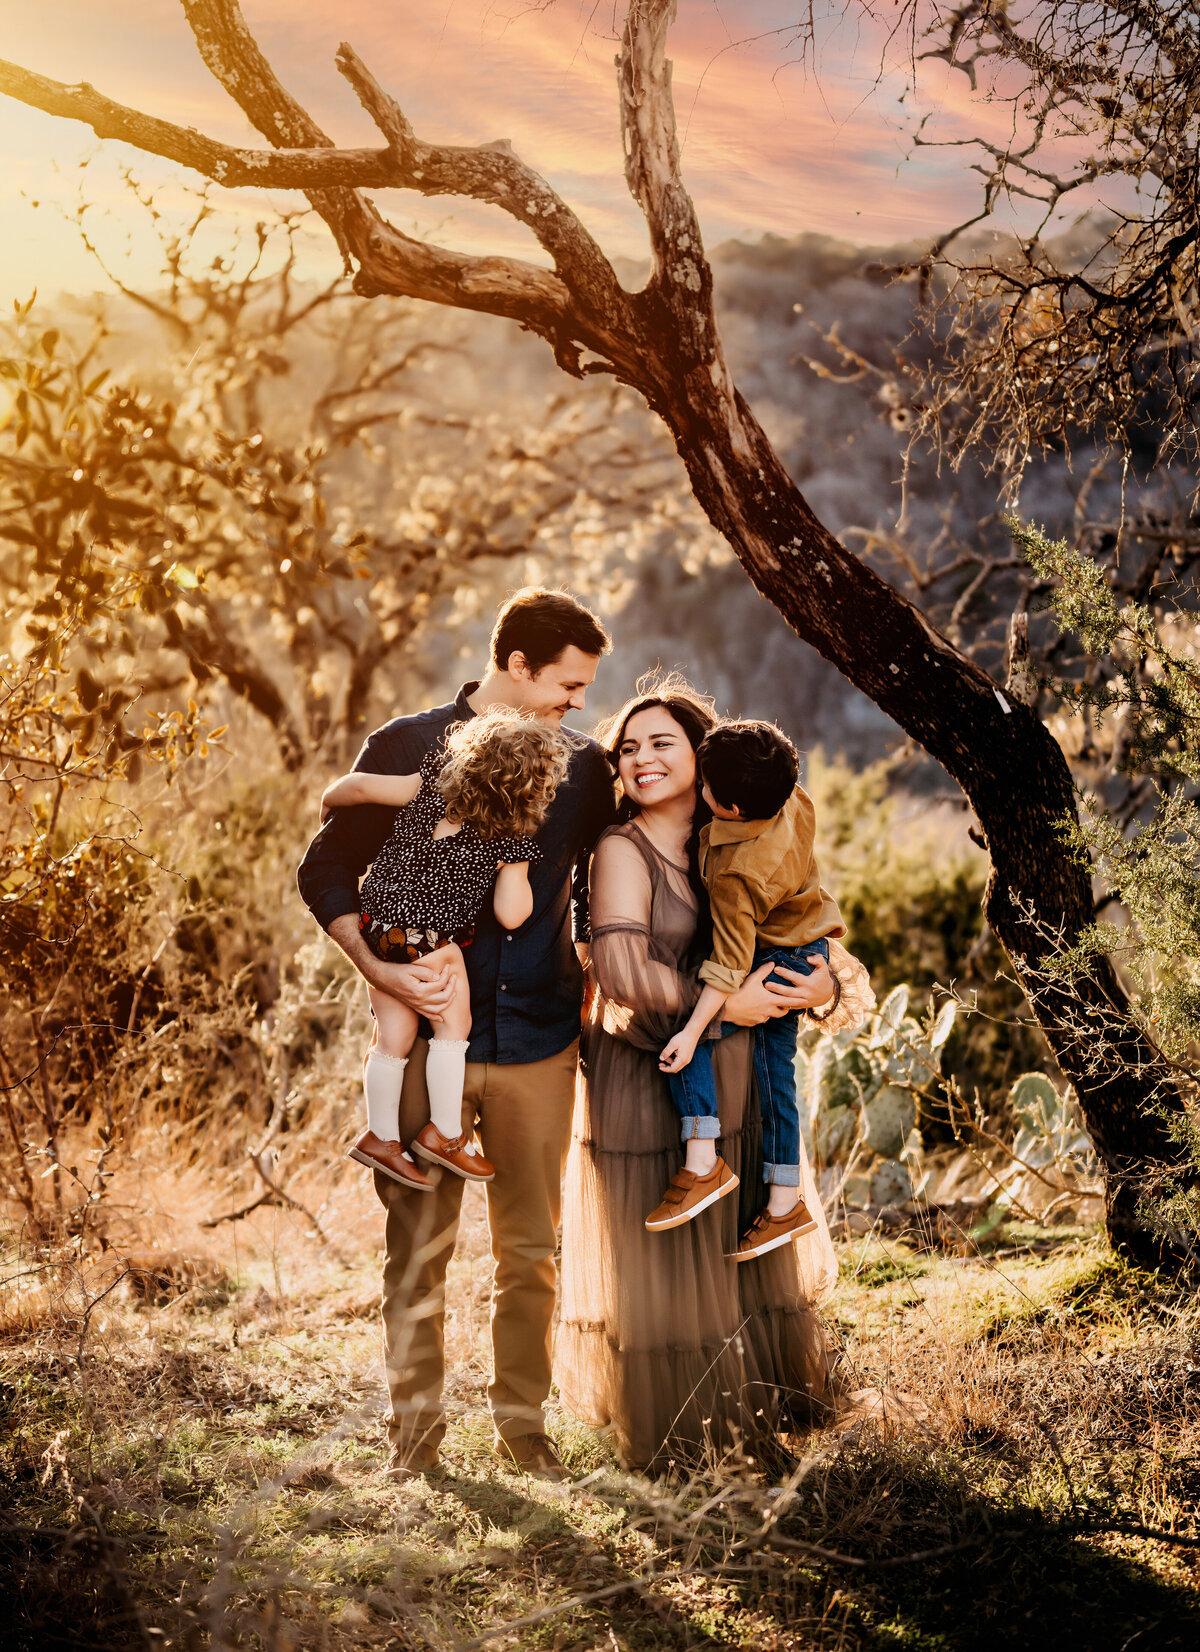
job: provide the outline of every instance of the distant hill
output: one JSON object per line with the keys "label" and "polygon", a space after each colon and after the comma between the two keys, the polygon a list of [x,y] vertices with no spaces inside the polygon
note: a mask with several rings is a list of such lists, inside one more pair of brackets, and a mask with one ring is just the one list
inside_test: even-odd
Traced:
{"label": "distant hill", "polygon": [[[903,386],[887,374],[895,352],[912,333],[916,287],[887,273],[917,256],[917,247],[861,248],[817,234],[722,244],[712,254],[721,326],[734,376],[818,516],[859,550],[852,529],[887,531],[901,509],[900,483],[912,417]],[[682,468],[669,454],[665,433],[639,403],[624,414],[631,444],[659,457],[669,506],[639,532],[614,532],[613,547],[589,594],[612,624],[618,644],[597,686],[598,709],[611,709],[640,672],[658,663],[681,668],[732,713],[776,716],[801,746],[819,745],[861,764],[902,739],[896,727],[797,637],[757,594],[691,502]],[[412,418],[392,442],[429,443],[429,467],[452,488],[457,460],[454,418],[487,415],[496,429],[537,430],[550,404],[601,397],[604,381],[575,382],[562,375],[545,345],[510,322],[413,305],[410,335],[441,343],[435,369],[404,381]],[[940,476],[931,457],[917,454],[908,466],[906,511],[914,542],[930,543],[948,516],[967,539],[996,508],[996,484],[974,464]],[[411,661],[432,697],[452,688],[485,640],[491,598],[529,572],[512,562],[492,569],[479,564],[479,617],[459,619],[455,650],[439,645],[437,618],[410,647]],[[283,370],[263,386],[264,415],[284,428],[310,400],[329,371],[330,346],[318,327],[293,339]],[[143,310],[117,296],[104,302],[112,333],[105,350],[115,366],[147,384],[163,373],[162,336]],[[1075,485],[1065,461],[1055,458],[1030,469],[1023,494],[1034,515],[1052,531],[1071,520]],[[537,578],[574,578],[567,546],[551,538],[532,568]],[[836,325],[841,341],[880,371],[848,372],[820,336]],[[632,288],[645,276],[630,264],[619,273]],[[815,373],[804,358],[819,357],[831,376]],[[173,395],[176,382],[166,377],[159,388]]]}

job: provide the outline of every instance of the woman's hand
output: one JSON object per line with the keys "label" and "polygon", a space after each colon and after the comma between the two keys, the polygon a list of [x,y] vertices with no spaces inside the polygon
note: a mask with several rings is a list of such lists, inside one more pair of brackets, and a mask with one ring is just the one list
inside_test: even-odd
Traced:
{"label": "woman's hand", "polygon": [[[748,976],[739,991],[727,1000],[723,1014],[725,1020],[740,1026],[757,1026],[770,1019],[779,1018],[795,1009],[804,1010],[826,1004],[834,995],[833,978],[827,964],[817,959],[811,973],[806,976],[781,964],[767,962]],[[773,973],[786,979],[793,985],[785,985],[783,981],[766,979]]]}

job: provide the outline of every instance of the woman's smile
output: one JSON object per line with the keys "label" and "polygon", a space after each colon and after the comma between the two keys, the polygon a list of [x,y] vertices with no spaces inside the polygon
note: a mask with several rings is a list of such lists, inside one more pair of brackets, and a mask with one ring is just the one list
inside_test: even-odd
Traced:
{"label": "woman's smile", "polygon": [[684,796],[690,799],[695,797],[695,756],[684,730],[664,707],[651,706],[629,717],[618,751],[618,773],[625,794],[645,805],[657,807]]}

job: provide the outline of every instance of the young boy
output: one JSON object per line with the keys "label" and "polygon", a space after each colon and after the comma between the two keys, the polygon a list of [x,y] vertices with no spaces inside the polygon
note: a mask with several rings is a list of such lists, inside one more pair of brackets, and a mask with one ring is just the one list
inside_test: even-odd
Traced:
{"label": "young boy", "polygon": [[[699,971],[704,987],[687,1025],[666,1045],[660,1061],[681,1119],[687,1162],[645,1224],[651,1232],[680,1226],[736,1187],[737,1179],[715,1150],[720,1128],[710,1042],[701,1040],[710,1023],[752,970],[769,961],[806,975],[829,958],[828,938],[846,934],[836,903],[820,884],[814,852],[815,813],[811,801],[798,783],[798,758],[794,746],[776,727],[763,721],[722,723],[706,736],[696,755],[703,796],[715,819],[700,833],[700,871],[710,897],[713,925],[712,954]],[[757,1026],[753,1046],[764,1133],[764,1178],[769,1186],[768,1205],[741,1239],[735,1257],[740,1263],[762,1255],[817,1227],[799,1194],[801,1148],[795,1073],[799,1011]],[[841,989],[834,976],[834,995],[824,1013],[827,1018],[837,1007]]]}

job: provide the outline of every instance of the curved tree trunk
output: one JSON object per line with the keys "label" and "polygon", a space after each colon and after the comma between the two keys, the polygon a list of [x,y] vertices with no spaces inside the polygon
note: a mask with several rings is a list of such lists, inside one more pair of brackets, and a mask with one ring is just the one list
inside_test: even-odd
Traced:
{"label": "curved tree trunk", "polygon": [[662,376],[655,406],[671,429],[700,504],[734,548],[754,584],[802,637],[884,710],[953,776],[975,811],[991,861],[984,912],[1015,970],[1061,1070],[1077,1089],[1087,1125],[1106,1170],[1107,1227],[1112,1244],[1130,1258],[1154,1266],[1163,1259],[1162,1241],[1140,1220],[1137,1208],[1146,1172],[1180,1164],[1181,1156],[1157,1107],[1180,1106],[1165,1063],[1127,1018],[1127,1000],[1107,959],[1067,990],[1036,975],[1036,964],[1060,944],[1075,941],[1095,917],[1090,877],[1061,839],[1062,822],[1076,818],[1076,792],[1064,754],[1040,720],[1026,706],[1011,702],[987,675],[930,626],[922,614],[842,546],[816,518],[786,473],[750,410],[739,396],[726,397],[710,372],[683,375],[667,370]]}
{"label": "curved tree trunk", "polygon": [[[274,149],[240,149],[117,104],[86,84],[72,88],[0,61],[0,91],[232,185],[304,190],[332,231],[362,295],[393,294],[509,318],[548,340],[565,372],[609,374],[640,391],[671,431],[699,503],[732,546],[755,585],[802,637],[881,707],[956,779],[976,812],[992,862],[985,912],[1024,986],[1062,1071],[1074,1084],[1108,1176],[1108,1232],[1115,1246],[1141,1262],[1160,1260],[1160,1242],[1138,1221],[1138,1178],[1180,1163],[1159,1108],[1181,1110],[1159,1053],[1129,1024],[1115,974],[1104,962],[1074,984],[1048,991],[1035,973],[1039,958],[1078,937],[1094,916],[1089,877],[1061,841],[1060,824],[1076,811],[1066,758],[1041,723],[939,634],[913,605],[838,542],[812,513],[728,375],[713,309],[711,275],[692,202],[682,183],[666,46],[676,0],[629,0],[617,68],[627,181],[650,229],[654,273],[643,292],[629,293],[576,213],[503,140],[470,148],[426,144],[347,44],[335,61],[381,132],[384,148],[339,150],[278,80],[246,25],[236,0],[181,0],[204,62]],[[474,257],[414,240],[391,225],[361,191],[396,187],[429,196],[462,195],[500,208],[529,228],[553,263],[553,270],[508,257]]]}

